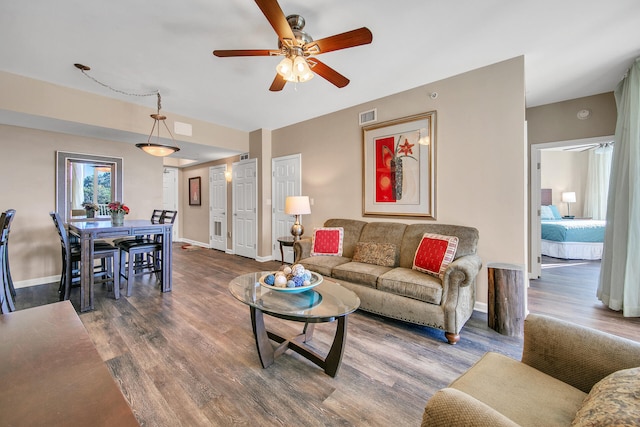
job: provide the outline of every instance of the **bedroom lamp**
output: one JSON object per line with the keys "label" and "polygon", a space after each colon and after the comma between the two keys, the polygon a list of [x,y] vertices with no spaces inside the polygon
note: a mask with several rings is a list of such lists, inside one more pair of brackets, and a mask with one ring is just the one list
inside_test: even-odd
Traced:
{"label": "bedroom lamp", "polygon": [[300,223],[300,215],[311,213],[310,209],[309,196],[288,196],[285,201],[285,214],[291,215],[295,215],[296,219],[291,229],[291,233],[294,237],[294,241],[298,241],[305,230]]}
{"label": "bedroom lamp", "polygon": [[576,193],[574,192],[563,192],[562,195],[562,201],[566,203],[567,203],[567,216],[570,216],[570,204],[576,202]]}

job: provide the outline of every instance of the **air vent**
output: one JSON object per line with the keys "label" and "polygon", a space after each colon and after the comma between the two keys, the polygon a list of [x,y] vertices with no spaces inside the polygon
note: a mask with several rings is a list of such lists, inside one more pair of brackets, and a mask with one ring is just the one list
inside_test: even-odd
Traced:
{"label": "air vent", "polygon": [[249,153],[244,153],[240,155],[240,160],[245,160],[249,159]]}
{"label": "air vent", "polygon": [[373,109],[371,110],[359,113],[359,124],[360,126],[375,122],[377,121],[377,109]]}

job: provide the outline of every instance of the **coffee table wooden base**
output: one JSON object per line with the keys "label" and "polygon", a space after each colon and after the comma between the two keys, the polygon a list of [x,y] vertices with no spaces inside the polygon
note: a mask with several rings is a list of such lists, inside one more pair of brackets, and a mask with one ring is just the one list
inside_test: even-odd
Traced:
{"label": "coffee table wooden base", "polygon": [[[315,324],[306,322],[301,334],[288,339],[267,330],[264,323],[264,315],[262,311],[254,307],[250,307],[253,332],[255,338],[258,354],[263,368],[270,366],[275,360],[278,357],[290,349],[301,355],[320,367],[324,369],[325,373],[332,377],[336,376],[340,366],[347,334],[347,315],[337,317],[337,326],[335,336],[331,347],[325,358],[304,343],[311,340]],[[279,344],[275,348],[270,341],[271,339]]]}

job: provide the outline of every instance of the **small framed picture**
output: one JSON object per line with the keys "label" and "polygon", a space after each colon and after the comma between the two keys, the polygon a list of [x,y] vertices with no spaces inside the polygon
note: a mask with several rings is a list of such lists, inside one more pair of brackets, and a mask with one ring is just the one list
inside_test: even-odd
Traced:
{"label": "small framed picture", "polygon": [[201,177],[194,177],[189,179],[189,205],[194,205],[198,206],[201,205]]}

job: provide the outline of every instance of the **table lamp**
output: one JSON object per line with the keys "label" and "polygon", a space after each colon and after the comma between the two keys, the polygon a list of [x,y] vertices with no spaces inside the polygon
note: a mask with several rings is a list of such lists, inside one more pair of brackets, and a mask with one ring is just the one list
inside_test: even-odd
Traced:
{"label": "table lamp", "polygon": [[566,203],[567,203],[567,216],[571,216],[570,213],[570,203],[575,203],[576,201],[576,193],[574,192],[563,192],[562,195],[562,201]]}
{"label": "table lamp", "polygon": [[303,227],[300,223],[300,215],[311,213],[309,200],[308,196],[288,196],[285,201],[285,214],[295,215],[295,222],[291,229],[291,233],[294,237],[294,241],[299,240],[304,231]]}

